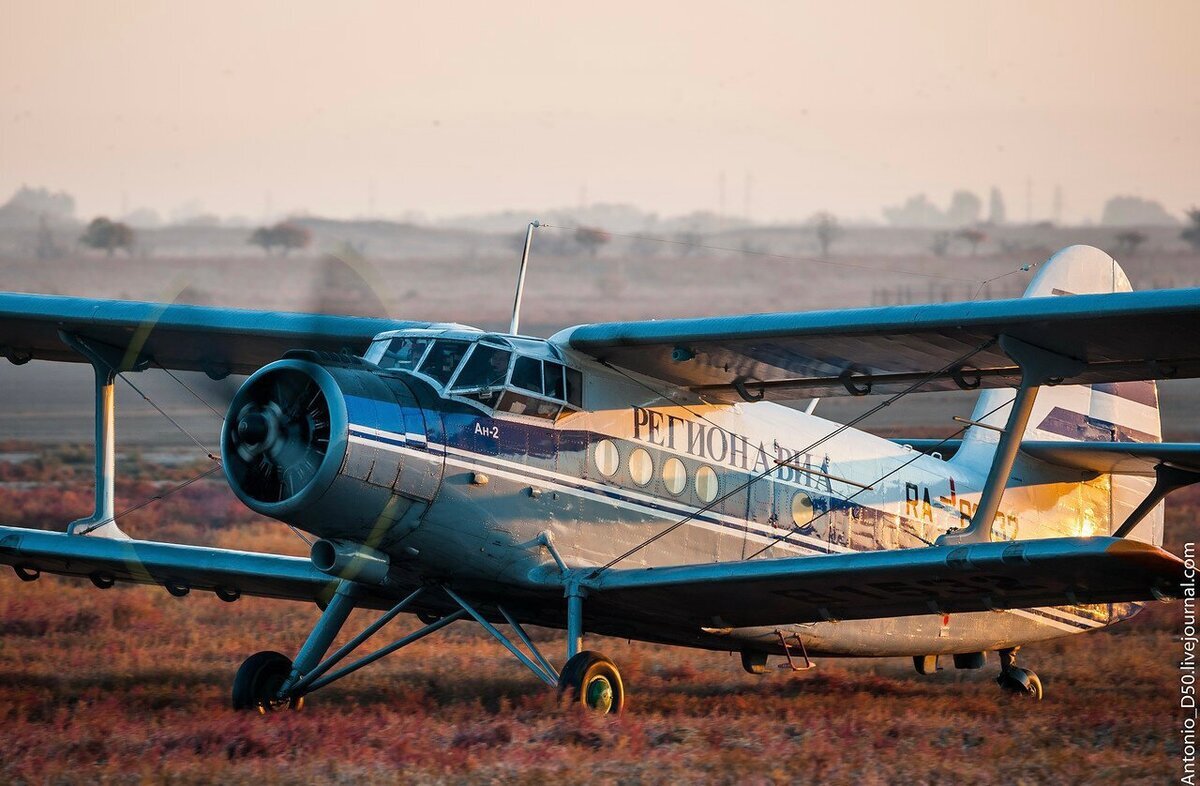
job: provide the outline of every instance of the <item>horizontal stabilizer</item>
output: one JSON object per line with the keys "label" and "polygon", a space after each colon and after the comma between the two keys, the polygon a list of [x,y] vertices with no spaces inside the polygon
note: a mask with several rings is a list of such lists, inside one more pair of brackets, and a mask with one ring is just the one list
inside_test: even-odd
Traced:
{"label": "horizontal stabilizer", "polygon": [[592,581],[588,604],[604,606],[604,612],[644,616],[651,608],[676,624],[686,622],[701,627],[736,627],[1054,606],[1142,601],[1178,597],[1183,576],[1183,561],[1162,549],[1141,542],[1103,537],[1000,542],[669,567],[608,570]]}

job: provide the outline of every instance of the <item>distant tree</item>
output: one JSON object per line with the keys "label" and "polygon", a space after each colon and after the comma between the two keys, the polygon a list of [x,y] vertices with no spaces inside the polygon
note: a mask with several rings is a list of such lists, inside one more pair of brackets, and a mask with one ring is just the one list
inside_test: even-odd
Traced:
{"label": "distant tree", "polygon": [[275,238],[271,228],[265,227],[258,227],[252,233],[248,239],[249,244],[256,245],[262,248],[265,252],[270,253],[275,245]]}
{"label": "distant tree", "polygon": [[950,233],[942,231],[943,232],[936,232],[933,236],[930,243],[930,251],[936,256],[940,258],[945,256],[948,251],[951,239]]}
{"label": "distant tree", "polygon": [[589,256],[596,256],[600,248],[611,240],[611,235],[607,232],[601,229],[593,227],[579,227],[575,233],[575,241],[588,252]]}
{"label": "distant tree", "polygon": [[821,211],[814,215],[810,222],[814,226],[815,235],[823,257],[827,257],[831,246],[843,233],[836,216],[826,211]]}
{"label": "distant tree", "polygon": [[312,234],[307,228],[290,222],[282,222],[274,227],[278,244],[283,250],[285,256],[290,250],[306,248],[312,243]]}
{"label": "distant tree", "polygon": [[979,222],[982,208],[982,202],[978,196],[966,190],[958,190],[952,194],[949,206],[945,212],[946,222],[952,226],[962,226],[973,225]]}
{"label": "distant tree", "polygon": [[1181,238],[1189,243],[1195,250],[1200,251],[1200,208],[1194,207],[1187,211],[1187,216],[1191,224],[1181,232]]}
{"label": "distant tree", "polygon": [[956,237],[968,243],[971,247],[971,252],[972,256],[976,255],[979,245],[987,239],[987,235],[982,230],[975,228],[964,228],[955,233]]}
{"label": "distant tree", "polygon": [[284,221],[269,227],[259,227],[254,230],[248,239],[248,243],[259,246],[270,254],[274,248],[279,248],[285,257],[290,250],[304,248],[310,245],[312,240],[311,232],[306,228],[291,222]]}
{"label": "distant tree", "polygon": [[1121,255],[1132,256],[1136,254],[1138,247],[1148,240],[1148,236],[1144,233],[1135,229],[1129,229],[1116,234],[1115,239],[1117,243],[1117,250]]}
{"label": "distant tree", "polygon": [[992,186],[989,197],[989,202],[988,223],[994,226],[998,226],[1003,225],[1006,221],[1006,210],[1004,201],[1001,193],[998,188]]}
{"label": "distant tree", "polygon": [[89,247],[104,251],[111,257],[116,249],[124,249],[128,253],[132,253],[135,235],[133,230],[126,224],[119,222],[114,222],[105,217],[97,217],[90,222],[80,239],[81,243]]}

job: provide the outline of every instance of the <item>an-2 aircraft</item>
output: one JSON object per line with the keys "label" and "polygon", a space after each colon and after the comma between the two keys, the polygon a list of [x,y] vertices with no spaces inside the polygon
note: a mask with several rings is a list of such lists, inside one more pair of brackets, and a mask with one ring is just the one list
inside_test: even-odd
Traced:
{"label": "an-2 aircraft", "polygon": [[[88,578],[101,589],[119,580],[156,584],[177,595],[204,590],[230,602],[245,594],[315,602],[323,611],[294,660],[271,649],[250,656],[233,677],[233,706],[264,711],[298,707],[306,695],[462,618],[477,621],[539,679],[597,712],[620,712],[627,694],[616,663],[582,646],[585,632],[740,654],[745,670],[763,674],[772,655],[807,664],[809,656],[911,656],[922,674],[950,655],[956,668],[980,668],[988,652],[998,652],[1001,688],[1041,699],[1041,680],[1014,660],[1020,645],[1107,626],[1135,614],[1145,602],[1179,597],[1185,565],[1162,548],[1162,499],[1172,490],[1200,480],[1200,444],[1162,443],[1154,379],[1200,377],[1200,289],[1132,292],[1120,266],[1098,249],[1073,245],[1042,264],[1023,299],[586,325],[544,339],[460,326],[15,294],[0,294],[0,352],[17,365],[31,359],[91,362],[96,378],[96,504],[94,514],[59,533],[0,526],[0,559],[28,581],[45,572]],[[114,377],[151,367],[249,375],[234,397],[223,425],[220,460],[231,488],[247,507],[315,535],[310,559],[127,539],[113,516]],[[880,407],[911,391],[982,389],[961,441],[888,440],[769,401],[834,395],[877,395]],[[402,612],[415,613],[425,626],[348,663],[348,657]],[[565,630],[567,660],[561,669],[526,635],[525,624]],[[328,650],[354,607],[379,609],[381,617],[332,653]]]}

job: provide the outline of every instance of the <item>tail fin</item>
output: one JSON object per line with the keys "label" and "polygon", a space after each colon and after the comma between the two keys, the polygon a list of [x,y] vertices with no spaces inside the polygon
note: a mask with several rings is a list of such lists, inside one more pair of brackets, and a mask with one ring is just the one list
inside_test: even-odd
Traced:
{"label": "tail fin", "polygon": [[[1162,442],[1157,390],[1153,380],[1105,384],[1041,387],[1023,438],[1027,440],[1063,440],[1101,442]],[[1035,297],[1131,291],[1130,282],[1118,264],[1102,250],[1076,244],[1057,253],[1040,268],[1023,297]],[[1112,476],[1108,510],[1097,516],[1095,535],[1113,531],[1149,491],[1153,481],[1142,477]],[[966,465],[986,467],[990,462],[999,436],[995,431],[971,426],[955,461]],[[986,390],[980,395],[971,420],[1002,428],[1006,423],[1013,395],[1011,390]],[[1162,509],[1161,505],[1136,527],[1131,537],[1158,545],[1162,543]],[[1024,479],[1037,484],[1038,467],[1022,467],[1023,473],[1036,475]]]}

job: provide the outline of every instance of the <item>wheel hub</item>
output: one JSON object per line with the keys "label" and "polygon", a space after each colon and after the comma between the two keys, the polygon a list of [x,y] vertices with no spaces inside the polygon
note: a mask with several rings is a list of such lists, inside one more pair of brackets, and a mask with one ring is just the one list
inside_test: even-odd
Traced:
{"label": "wheel hub", "polygon": [[613,689],[607,677],[600,676],[594,678],[588,682],[585,693],[586,703],[589,708],[605,713],[611,710],[613,702]]}

